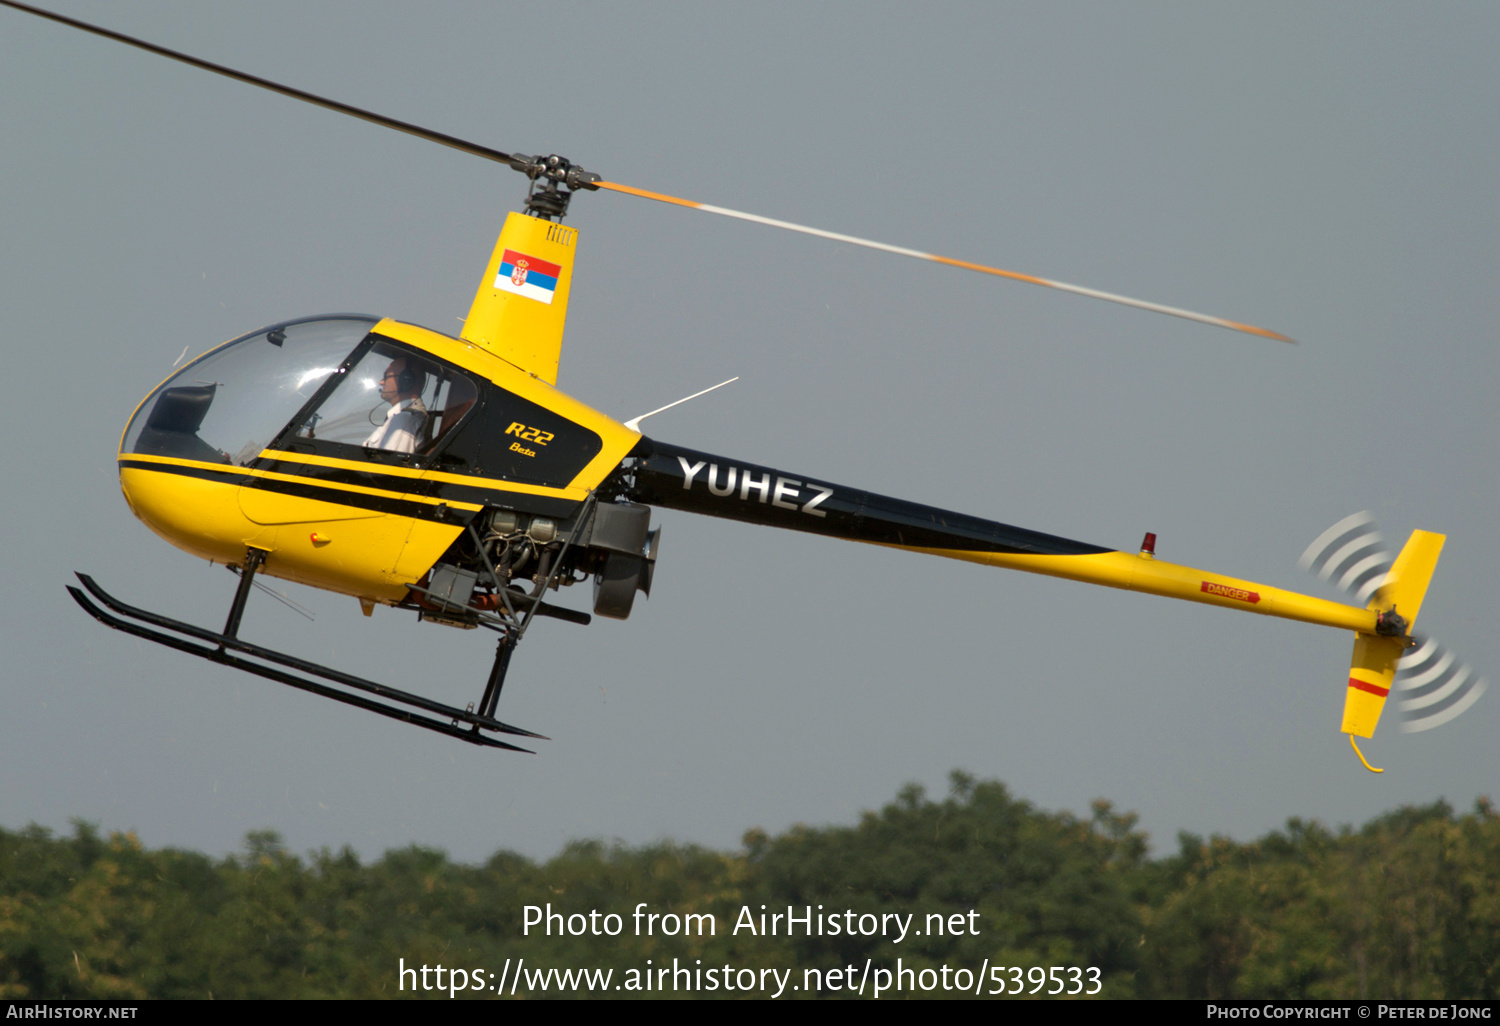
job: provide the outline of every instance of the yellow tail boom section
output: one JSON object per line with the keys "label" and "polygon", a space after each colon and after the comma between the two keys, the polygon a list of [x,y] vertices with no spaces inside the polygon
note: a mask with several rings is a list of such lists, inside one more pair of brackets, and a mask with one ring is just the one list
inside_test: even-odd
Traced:
{"label": "yellow tail boom section", "polygon": [[1376,614],[1360,608],[1155,558],[1150,555],[1108,551],[1091,554],[1065,555],[968,551],[958,549],[911,546],[892,546],[928,554],[1150,594],[1234,610],[1356,631],[1375,631]]}
{"label": "yellow tail boom section", "polygon": [[556,385],[575,254],[577,229],[512,211],[507,218],[467,317],[460,337],[551,384]]}

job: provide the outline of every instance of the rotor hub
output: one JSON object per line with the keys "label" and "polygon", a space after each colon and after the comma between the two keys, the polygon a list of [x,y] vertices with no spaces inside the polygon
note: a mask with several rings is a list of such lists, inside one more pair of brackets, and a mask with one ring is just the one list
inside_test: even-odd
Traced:
{"label": "rotor hub", "polygon": [[545,157],[517,155],[512,165],[531,180],[524,211],[529,215],[547,220],[560,220],[566,215],[570,199],[575,192],[583,189],[596,190],[601,177],[558,155],[554,154]]}

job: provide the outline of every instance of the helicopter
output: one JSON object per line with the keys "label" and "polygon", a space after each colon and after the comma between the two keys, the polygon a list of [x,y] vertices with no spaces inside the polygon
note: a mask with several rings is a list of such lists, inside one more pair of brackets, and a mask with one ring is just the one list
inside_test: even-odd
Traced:
{"label": "helicopter", "polygon": [[[549,600],[560,588],[593,582],[593,615],[624,619],[637,592],[650,592],[661,536],[650,527],[650,508],[674,508],[1135,590],[1353,630],[1358,637],[1344,724],[1352,738],[1372,734],[1441,546],[1441,537],[1419,532],[1391,567],[1397,579],[1358,606],[1346,606],[1157,560],[1150,535],[1139,553],[1119,552],[837,486],[822,479],[669,445],[570,399],[555,388],[577,231],[562,224],[572,194],[602,188],[865,245],[859,240],[647,192],[600,179],[562,158],[502,154],[236,73],[233,77],[505,163],[530,180],[525,212],[508,219],[462,330],[456,338],[398,321],[352,315],[286,321],[236,339],[181,369],[141,402],[121,439],[122,490],[136,515],[177,547],[240,569],[240,580],[224,630],[196,628],[123,605],[87,577],[73,597],[107,624],[215,661],[477,743],[513,747],[487,735],[537,736],[494,718],[511,653],[535,616],[581,623],[588,617]],[[380,604],[406,609],[431,622],[498,633],[496,661],[476,708],[457,710],[246,643],[237,636],[240,617],[257,576],[279,577],[355,597],[368,612]],[[883,249],[1280,338],[1263,329],[874,243]],[[407,451],[371,443],[392,405],[383,396],[386,375],[416,424]],[[1479,686],[1465,676],[1460,701],[1477,697]]]}

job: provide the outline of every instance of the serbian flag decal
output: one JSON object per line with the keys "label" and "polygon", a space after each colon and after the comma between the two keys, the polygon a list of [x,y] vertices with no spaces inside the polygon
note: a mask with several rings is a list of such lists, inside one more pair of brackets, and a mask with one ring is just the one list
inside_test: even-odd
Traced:
{"label": "serbian flag decal", "polygon": [[551,305],[562,269],[559,265],[506,248],[493,287],[497,289],[519,295]]}

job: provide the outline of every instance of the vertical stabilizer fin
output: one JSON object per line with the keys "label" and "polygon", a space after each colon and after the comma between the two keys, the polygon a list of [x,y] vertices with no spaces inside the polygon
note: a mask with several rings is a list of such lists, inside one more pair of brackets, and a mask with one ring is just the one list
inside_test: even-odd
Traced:
{"label": "vertical stabilizer fin", "polygon": [[552,384],[556,384],[576,246],[577,229],[512,211],[507,218],[461,332],[461,337]]}
{"label": "vertical stabilizer fin", "polygon": [[1396,674],[1397,664],[1409,645],[1408,638],[1359,633],[1356,637],[1348,682],[1341,732],[1354,736],[1369,738],[1373,736]]}
{"label": "vertical stabilizer fin", "polygon": [[1445,535],[1419,530],[1413,531],[1394,563],[1385,581],[1375,593],[1368,608],[1383,612],[1393,610],[1405,621],[1409,633],[1418,615],[1429,583],[1446,539]]}

